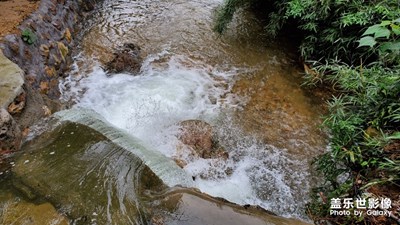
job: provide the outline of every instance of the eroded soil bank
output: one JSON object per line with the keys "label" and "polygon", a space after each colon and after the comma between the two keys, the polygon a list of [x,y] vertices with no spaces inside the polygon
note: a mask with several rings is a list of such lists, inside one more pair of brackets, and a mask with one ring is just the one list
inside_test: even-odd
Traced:
{"label": "eroded soil bank", "polygon": [[4,0],[0,2],[0,41],[7,35],[11,33],[19,33],[18,27],[22,22],[25,19],[33,12],[37,9],[40,1],[18,0]]}

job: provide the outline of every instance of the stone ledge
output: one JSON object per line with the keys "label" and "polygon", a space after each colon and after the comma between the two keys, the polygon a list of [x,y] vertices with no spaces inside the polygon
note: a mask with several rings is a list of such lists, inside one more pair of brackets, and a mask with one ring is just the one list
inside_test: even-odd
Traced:
{"label": "stone ledge", "polygon": [[22,86],[24,83],[24,72],[14,63],[4,56],[0,49],[0,108],[7,108],[10,103],[12,103],[17,96],[22,93],[23,89]]}

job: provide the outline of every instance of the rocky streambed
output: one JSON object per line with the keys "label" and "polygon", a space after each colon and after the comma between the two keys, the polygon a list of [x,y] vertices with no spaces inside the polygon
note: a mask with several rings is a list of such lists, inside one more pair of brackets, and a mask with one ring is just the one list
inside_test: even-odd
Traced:
{"label": "rocky streambed", "polygon": [[[4,169],[1,176],[1,223],[25,224],[28,220],[33,224],[302,224],[308,220],[303,210],[312,184],[317,179],[309,164],[313,155],[323,152],[326,144],[323,132],[318,129],[319,102],[301,89],[298,69],[289,48],[259,35],[261,27],[235,23],[239,32],[226,34],[222,39],[211,32],[213,13],[220,1],[181,2],[177,1],[49,1],[43,0],[35,13],[21,24],[20,31],[29,30],[36,39],[31,45],[18,34],[7,36],[0,46],[5,55],[15,63],[2,59],[10,68],[2,88],[11,87],[6,98],[2,98],[1,144]],[[249,20],[256,20],[252,15],[243,14]],[[15,154],[21,145],[23,139],[22,152]]]}

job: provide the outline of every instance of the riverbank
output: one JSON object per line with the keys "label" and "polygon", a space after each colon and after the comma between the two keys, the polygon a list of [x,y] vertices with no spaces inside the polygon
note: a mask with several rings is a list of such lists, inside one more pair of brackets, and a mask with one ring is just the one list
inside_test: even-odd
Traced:
{"label": "riverbank", "polygon": [[[0,50],[3,56],[2,65],[21,70],[23,83],[11,83],[9,78],[15,70],[2,71],[2,90],[14,89],[1,96],[2,107],[12,116],[3,116],[8,121],[0,121],[3,130],[14,130],[15,132],[7,133],[5,139],[13,141],[3,142],[1,147],[3,164],[18,150],[22,140],[20,136],[26,135],[32,125],[40,119],[64,108],[59,99],[60,94],[58,86],[59,78],[64,76],[72,61],[72,49],[79,44],[78,37],[81,31],[82,21],[96,5],[97,1],[65,1],[61,0],[23,1],[12,0],[0,2],[1,27]],[[14,123],[18,124],[17,129],[9,127]]]}

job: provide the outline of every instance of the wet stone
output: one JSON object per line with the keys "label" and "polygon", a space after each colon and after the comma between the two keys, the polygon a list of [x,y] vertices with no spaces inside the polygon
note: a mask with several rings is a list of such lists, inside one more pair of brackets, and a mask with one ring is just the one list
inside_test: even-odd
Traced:
{"label": "wet stone", "polygon": [[229,158],[229,154],[224,150],[222,146],[219,145],[217,139],[214,137],[211,125],[203,121],[199,120],[186,120],[179,124],[180,128],[180,132],[178,135],[178,139],[185,145],[192,149],[199,157],[204,158],[216,158],[225,159]]}
{"label": "wet stone", "polygon": [[130,43],[126,43],[116,52],[114,53],[114,57],[110,62],[106,63],[106,70],[108,74],[119,73],[124,73],[122,72],[130,73],[135,75],[140,72],[141,65],[143,61],[142,57],[140,55],[140,48],[134,44]]}
{"label": "wet stone", "polygon": [[141,193],[145,190],[161,190],[165,187],[159,179],[139,160],[134,155],[118,146],[96,131],[83,125],[70,122],[65,122],[27,143],[22,147],[24,154],[16,161],[13,170],[15,187],[23,192],[34,193],[40,198],[44,198],[53,203],[57,208],[61,207],[62,211],[77,224],[85,224],[89,221],[94,221],[98,224],[130,224],[129,221],[137,221],[137,224],[144,224],[147,215],[143,212],[140,199]]}

